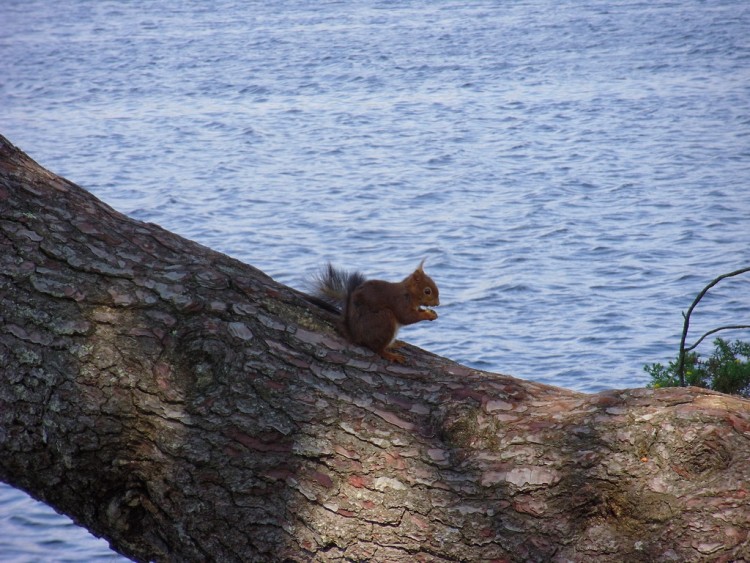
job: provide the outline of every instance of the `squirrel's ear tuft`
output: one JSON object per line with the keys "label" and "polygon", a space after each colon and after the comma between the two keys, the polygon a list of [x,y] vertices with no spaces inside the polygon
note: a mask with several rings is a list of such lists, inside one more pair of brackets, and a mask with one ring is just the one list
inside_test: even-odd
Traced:
{"label": "squirrel's ear tuft", "polygon": [[425,262],[426,258],[424,260],[423,258],[419,265],[416,271],[423,271],[423,266]]}

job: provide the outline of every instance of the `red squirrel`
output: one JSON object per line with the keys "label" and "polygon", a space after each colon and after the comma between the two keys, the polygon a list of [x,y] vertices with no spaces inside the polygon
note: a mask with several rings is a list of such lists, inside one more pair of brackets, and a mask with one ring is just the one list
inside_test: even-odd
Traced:
{"label": "red squirrel", "polygon": [[426,320],[435,320],[438,316],[435,311],[425,307],[439,306],[439,292],[435,283],[423,270],[424,259],[415,271],[399,283],[379,280],[368,280],[360,273],[336,269],[329,263],[315,279],[316,297],[337,308],[341,315],[338,327],[345,337],[354,343],[362,345],[391,361],[403,363],[405,357],[390,350],[400,327]]}

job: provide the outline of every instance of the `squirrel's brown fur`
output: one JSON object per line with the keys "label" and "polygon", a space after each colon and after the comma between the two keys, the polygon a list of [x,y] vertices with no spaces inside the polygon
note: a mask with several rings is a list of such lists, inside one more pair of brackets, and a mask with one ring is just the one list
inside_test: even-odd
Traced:
{"label": "squirrel's brown fur", "polygon": [[400,327],[425,320],[436,320],[437,314],[432,310],[424,307],[439,306],[439,292],[435,283],[423,270],[423,261],[416,270],[401,282],[389,282],[378,280],[366,280],[362,274],[335,269],[330,263],[316,279],[316,293],[317,297],[331,304],[339,306],[341,311],[340,330],[351,341],[369,348],[388,360],[399,362],[404,362],[403,356],[390,350]]}

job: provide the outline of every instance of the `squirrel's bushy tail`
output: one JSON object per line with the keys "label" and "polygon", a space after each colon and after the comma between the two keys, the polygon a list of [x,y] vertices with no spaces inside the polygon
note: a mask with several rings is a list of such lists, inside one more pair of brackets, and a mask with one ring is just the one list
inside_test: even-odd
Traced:
{"label": "squirrel's bushy tail", "polygon": [[317,273],[313,280],[315,297],[334,307],[339,311],[343,310],[350,293],[367,280],[362,273],[355,271],[349,271],[335,268],[331,263],[329,263]]}

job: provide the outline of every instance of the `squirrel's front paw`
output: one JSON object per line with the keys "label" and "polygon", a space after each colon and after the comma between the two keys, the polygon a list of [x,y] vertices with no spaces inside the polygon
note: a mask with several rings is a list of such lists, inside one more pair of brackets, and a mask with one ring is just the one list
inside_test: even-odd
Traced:
{"label": "squirrel's front paw", "polygon": [[430,309],[426,309],[424,312],[425,318],[427,320],[434,320],[438,318],[437,314],[434,310]]}

